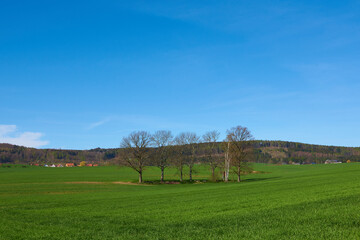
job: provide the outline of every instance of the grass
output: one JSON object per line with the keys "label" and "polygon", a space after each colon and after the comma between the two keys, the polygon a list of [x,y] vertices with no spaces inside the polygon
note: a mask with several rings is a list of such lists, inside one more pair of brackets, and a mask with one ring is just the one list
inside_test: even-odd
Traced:
{"label": "grass", "polygon": [[[18,168],[0,168],[0,239],[223,239],[360,239],[360,164],[349,164],[325,165],[280,166],[260,164],[254,165],[255,170],[267,172],[263,174],[252,174],[245,176],[243,183],[213,183],[169,185],[122,185],[111,183],[117,181],[137,181],[137,174],[130,169],[113,167],[73,168],[44,168],[40,167]],[[197,166],[196,180],[210,179],[210,173],[206,166]],[[151,181],[157,180],[160,174],[157,168],[149,168],[144,175],[144,179]],[[166,176],[168,180],[178,179],[175,170],[169,169]],[[103,184],[71,184],[65,182],[82,182],[99,182]]]}

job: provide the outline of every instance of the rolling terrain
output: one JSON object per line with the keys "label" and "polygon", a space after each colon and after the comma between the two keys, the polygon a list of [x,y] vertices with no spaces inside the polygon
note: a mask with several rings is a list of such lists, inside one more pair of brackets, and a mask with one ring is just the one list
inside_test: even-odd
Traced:
{"label": "rolling terrain", "polygon": [[[360,161],[360,147],[350,147],[328,146],[308,144],[292,142],[278,141],[264,141],[258,140],[252,141],[253,153],[251,161],[259,163],[289,163],[293,162],[300,163],[323,163],[328,159],[335,159],[345,162],[348,160],[355,162]],[[30,148],[7,144],[0,144],[0,163],[33,164],[74,163],[78,164],[83,161],[105,165],[114,164],[118,155],[122,150],[121,148],[105,149],[99,148],[88,150],[72,150],[50,149],[40,149]],[[207,160],[204,155],[207,143],[201,143],[196,146],[197,161],[205,163]],[[220,155],[224,154],[223,153],[222,145],[219,141],[217,148]]]}
{"label": "rolling terrain", "polygon": [[[243,182],[218,183],[202,182],[210,177],[209,169],[203,165],[196,166],[195,179],[200,181],[196,184],[166,184],[162,185],[152,184],[126,184],[137,181],[137,174],[129,168],[107,167],[59,168],[27,167],[0,167],[0,239],[359,239],[360,215],[360,163],[329,165],[286,165],[280,166],[264,164],[254,164],[254,169],[263,173],[246,175]],[[150,167],[144,173],[144,181],[158,180],[160,172],[156,168]],[[176,170],[170,169],[166,173],[166,180],[178,180]]]}

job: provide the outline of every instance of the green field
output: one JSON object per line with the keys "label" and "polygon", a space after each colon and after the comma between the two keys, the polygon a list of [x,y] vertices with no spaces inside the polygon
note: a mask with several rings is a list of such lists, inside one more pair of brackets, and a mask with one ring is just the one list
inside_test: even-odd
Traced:
{"label": "green field", "polygon": [[[360,239],[360,164],[324,165],[279,166],[260,164],[254,165],[255,170],[267,173],[246,175],[242,183],[214,183],[151,185],[135,185],[113,184],[117,181],[137,181],[137,174],[130,169],[113,167],[63,168],[22,167],[0,168],[0,239],[223,239]],[[204,166],[198,166],[194,179],[203,180],[209,178],[211,172]],[[156,180],[159,176],[159,170],[151,168],[144,173],[144,180]],[[166,175],[167,179],[177,179],[176,170],[172,170]]]}

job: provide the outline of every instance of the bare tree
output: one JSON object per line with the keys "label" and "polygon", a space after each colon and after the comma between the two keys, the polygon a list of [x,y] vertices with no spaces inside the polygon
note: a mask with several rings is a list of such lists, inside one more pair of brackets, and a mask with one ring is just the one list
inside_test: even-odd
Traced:
{"label": "bare tree", "polygon": [[180,134],[176,136],[173,143],[175,144],[175,149],[177,157],[174,159],[174,163],[175,165],[178,169],[180,173],[180,180],[182,183],[183,179],[183,167],[185,163],[187,157],[186,138],[184,133],[180,133]]}
{"label": "bare tree", "polygon": [[247,159],[252,150],[252,144],[248,141],[253,140],[253,137],[249,130],[245,127],[240,126],[236,126],[228,130],[227,131],[228,153],[230,160],[231,165],[238,177],[237,181],[240,182],[241,180],[240,175],[241,177],[241,172],[247,171],[249,169],[249,165]]}
{"label": "bare tree", "polygon": [[131,133],[128,137],[123,137],[120,147],[125,148],[120,157],[122,163],[130,167],[139,173],[139,183],[142,183],[142,175],[149,158],[149,150],[148,148],[150,144],[151,140],[151,134],[145,131],[136,131]]}
{"label": "bare tree", "polygon": [[195,134],[197,133],[188,132],[186,133],[185,134],[187,143],[190,148],[190,155],[187,162],[189,169],[189,180],[192,181],[193,166],[194,166],[196,159],[196,152],[198,143],[200,143],[200,137]]}
{"label": "bare tree", "polygon": [[171,154],[171,148],[173,136],[171,132],[172,131],[160,130],[154,133],[152,137],[152,142],[156,149],[154,157],[154,162],[156,166],[160,168],[161,172],[161,182],[165,181],[164,180],[164,172],[165,168],[169,165],[168,161]]}
{"label": "bare tree", "polygon": [[219,163],[220,158],[218,157],[219,153],[218,148],[218,144],[217,142],[219,138],[220,134],[218,131],[214,130],[215,131],[209,131],[207,132],[202,136],[203,142],[206,142],[206,152],[208,164],[210,165],[212,172],[212,179],[215,180],[215,169],[219,166],[220,162]]}

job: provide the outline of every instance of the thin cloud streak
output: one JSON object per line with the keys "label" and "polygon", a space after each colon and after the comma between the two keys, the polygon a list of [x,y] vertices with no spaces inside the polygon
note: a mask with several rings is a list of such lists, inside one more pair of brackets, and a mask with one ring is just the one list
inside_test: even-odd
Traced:
{"label": "thin cloud streak", "polygon": [[112,119],[113,118],[106,118],[104,119],[103,119],[97,122],[95,122],[91,124],[86,128],[89,130],[90,130],[105,124],[106,123],[110,122]]}

